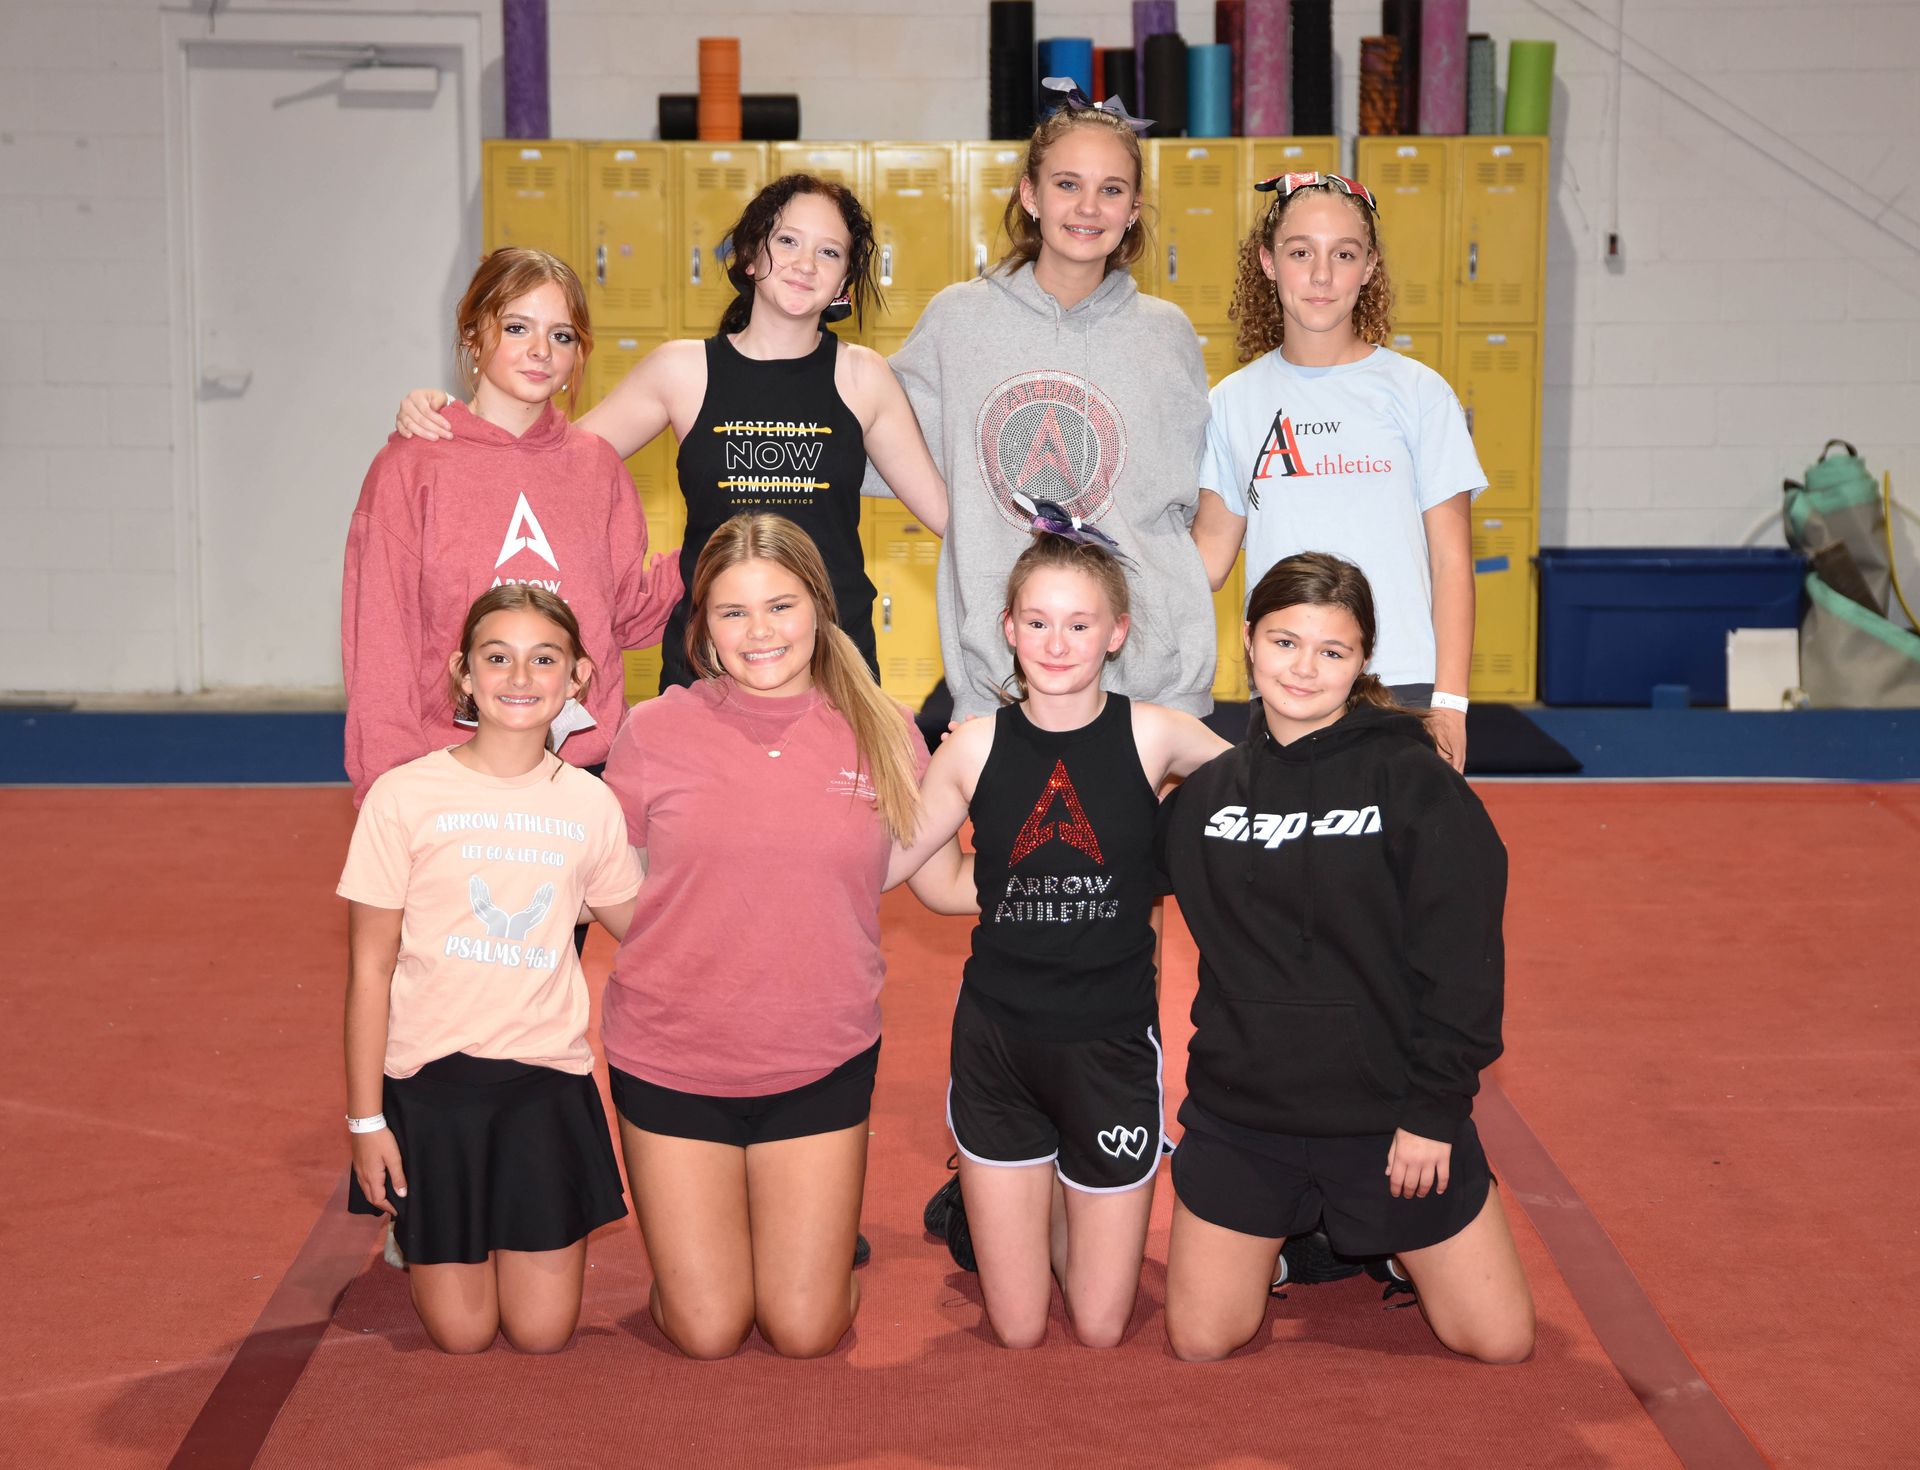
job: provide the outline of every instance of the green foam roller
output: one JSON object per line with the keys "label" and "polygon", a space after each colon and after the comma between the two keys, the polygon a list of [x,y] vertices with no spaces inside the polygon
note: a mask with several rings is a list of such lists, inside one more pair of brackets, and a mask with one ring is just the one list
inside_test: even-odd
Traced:
{"label": "green foam roller", "polygon": [[1551,41],[1515,40],[1510,44],[1504,130],[1508,134],[1544,135],[1550,131],[1555,43]]}

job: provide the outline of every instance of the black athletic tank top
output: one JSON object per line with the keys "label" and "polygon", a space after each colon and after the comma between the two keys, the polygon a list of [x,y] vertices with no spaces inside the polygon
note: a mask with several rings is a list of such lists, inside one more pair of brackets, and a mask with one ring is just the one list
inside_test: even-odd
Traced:
{"label": "black athletic tank top", "polygon": [[1097,719],[1077,730],[1057,732],[1038,729],[1017,705],[998,710],[991,751],[977,781],[970,812],[974,827],[976,893],[981,909],[963,979],[983,1008],[1004,1026],[1042,1039],[1079,1040],[1125,1035],[1156,1021],[1151,907],[1156,894],[1153,842],[1157,806],[1132,735],[1130,702],[1110,692]]}
{"label": "black athletic tank top", "polygon": [[[859,525],[860,493],[867,463],[861,424],[839,395],[835,381],[838,338],[823,329],[817,349],[803,358],[762,361],[742,356],[723,333],[706,340],[707,390],[692,430],[678,451],[677,472],[687,508],[687,526],[681,554],[681,573],[690,590],[699,554],[723,521],[740,512],[767,512],[786,516],[808,533],[821,553],[834,591],[839,623],[878,672],[871,612],[875,588],[866,575]],[[693,682],[684,651],[690,594],[673,610],[664,636],[662,688]]]}

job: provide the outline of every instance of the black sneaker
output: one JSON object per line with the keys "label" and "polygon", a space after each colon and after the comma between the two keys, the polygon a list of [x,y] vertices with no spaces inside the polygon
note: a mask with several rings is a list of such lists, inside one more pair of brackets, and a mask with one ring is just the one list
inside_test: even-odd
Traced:
{"label": "black sneaker", "polygon": [[1333,1251],[1326,1233],[1317,1229],[1289,1237],[1283,1245],[1277,1266],[1277,1273],[1270,1290],[1277,1294],[1283,1285],[1314,1285],[1345,1279],[1361,1273],[1364,1268],[1361,1262],[1338,1256]]}
{"label": "black sneaker", "polygon": [[[1392,1256],[1371,1258],[1365,1261],[1364,1268],[1371,1278],[1384,1284],[1381,1299],[1388,1309],[1398,1309],[1416,1305],[1418,1300],[1417,1290],[1409,1277],[1401,1273]],[[1392,1300],[1397,1296],[1406,1296],[1404,1301]]]}
{"label": "black sneaker", "polygon": [[[954,1262],[962,1269],[970,1272],[978,1269],[973,1251],[959,1178],[956,1172],[929,1199],[923,1211],[923,1223],[928,1233],[945,1241]],[[957,1168],[957,1155],[947,1162],[950,1169]]]}

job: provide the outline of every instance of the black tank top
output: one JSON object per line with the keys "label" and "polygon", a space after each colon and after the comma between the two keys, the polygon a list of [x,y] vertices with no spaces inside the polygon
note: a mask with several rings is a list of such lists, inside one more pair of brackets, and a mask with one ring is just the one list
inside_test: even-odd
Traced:
{"label": "black tank top", "polygon": [[[681,553],[681,572],[689,590],[700,551],[723,522],[739,512],[769,512],[791,519],[810,535],[822,555],[837,602],[838,621],[877,673],[872,611],[874,588],[866,573],[859,526],[860,489],[867,465],[861,423],[840,397],[835,381],[838,338],[823,329],[817,349],[803,358],[762,361],[742,356],[723,333],[706,340],[707,390],[692,430],[679,449],[676,469],[687,508],[687,525]],[[673,610],[663,640],[662,688],[693,682],[684,651],[690,594]]]}
{"label": "black tank top", "polygon": [[1130,702],[1110,692],[1097,719],[1077,730],[1058,732],[1037,728],[1017,705],[999,709],[991,748],[969,809],[974,826],[976,892],[981,909],[963,979],[984,1010],[1008,1028],[1043,1039],[1082,1040],[1130,1034],[1156,1021],[1151,907],[1156,894],[1153,843],[1157,803],[1133,739]]}

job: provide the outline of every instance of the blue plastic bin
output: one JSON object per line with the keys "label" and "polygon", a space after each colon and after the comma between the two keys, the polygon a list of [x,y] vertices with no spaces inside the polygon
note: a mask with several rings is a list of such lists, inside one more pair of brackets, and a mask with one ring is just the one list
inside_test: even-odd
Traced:
{"label": "blue plastic bin", "polygon": [[1541,699],[1548,705],[1649,705],[1655,685],[1686,685],[1694,705],[1726,703],[1726,634],[1736,627],[1796,627],[1800,622],[1805,563],[1800,555],[1784,548],[1543,548],[1539,554],[1541,609]]}

